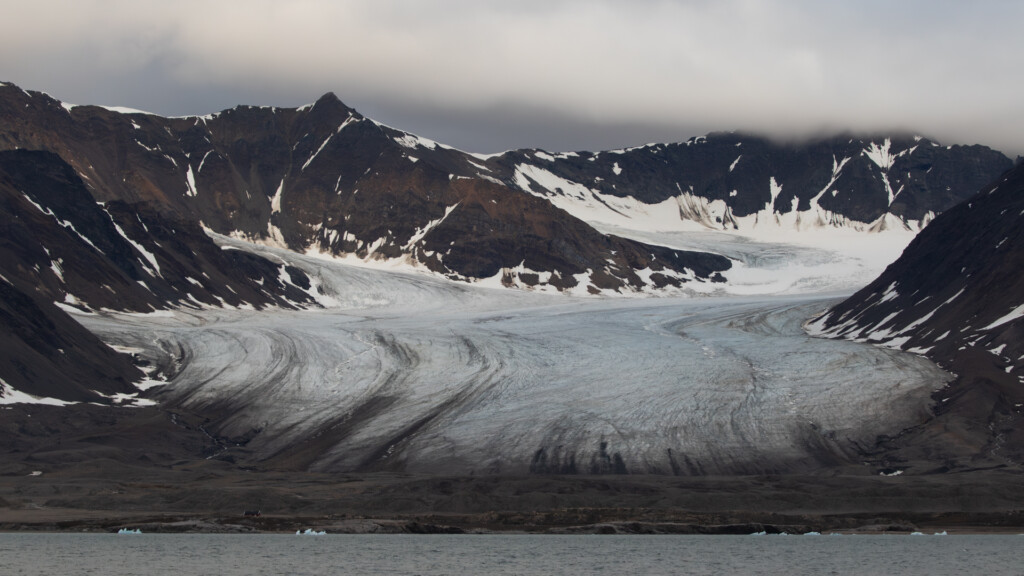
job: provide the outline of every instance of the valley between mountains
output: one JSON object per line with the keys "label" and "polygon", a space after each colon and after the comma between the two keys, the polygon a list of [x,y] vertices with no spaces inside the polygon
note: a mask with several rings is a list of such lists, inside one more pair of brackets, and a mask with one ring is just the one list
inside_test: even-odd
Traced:
{"label": "valley between mountains", "polygon": [[[201,117],[175,118],[59,102],[47,95],[0,83],[0,255],[4,355],[0,359],[0,528],[99,529],[145,520],[153,530],[275,530],[312,519],[324,526],[357,531],[469,528],[547,530],[612,523],[621,532],[632,522],[695,526],[890,527],[1024,525],[1020,470],[1024,451],[1022,248],[1024,167],[983,146],[946,146],[912,135],[837,136],[797,145],[736,133],[600,153],[522,150],[487,156],[462,152],[366,119],[330,94],[301,109],[243,107]],[[230,516],[253,506],[272,519],[243,521]]]}
{"label": "valley between mountains", "polygon": [[928,417],[929,396],[951,378],[924,358],[862,344],[809,338],[801,323],[831,302],[818,296],[683,298],[593,300],[465,286],[418,275],[344,266],[265,248],[263,254],[284,259],[316,279],[334,307],[312,311],[180,311],[142,315],[111,313],[75,316],[101,338],[161,369],[170,381],[149,396],[162,404],[208,415],[210,432],[245,445],[225,447],[224,456],[249,465],[338,472],[385,471],[436,474],[729,474],[811,470],[839,461],[854,460],[882,434],[894,435]]}

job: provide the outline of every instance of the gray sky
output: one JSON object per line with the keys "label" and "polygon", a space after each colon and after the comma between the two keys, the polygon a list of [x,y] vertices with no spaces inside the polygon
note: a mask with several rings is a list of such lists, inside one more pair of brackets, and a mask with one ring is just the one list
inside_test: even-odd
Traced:
{"label": "gray sky", "polygon": [[298,106],[330,90],[351,106],[384,123],[470,151],[493,152],[521,146],[560,150],[606,149],[657,141],[676,141],[715,130],[754,130],[790,137],[847,128],[858,131],[909,129],[948,143],[984,143],[1012,155],[1024,154],[1024,33],[1024,1],[822,0],[500,0],[273,0],[76,0],[41,2],[0,0],[0,79],[71,102],[128,106],[166,115],[206,114],[239,104]]}

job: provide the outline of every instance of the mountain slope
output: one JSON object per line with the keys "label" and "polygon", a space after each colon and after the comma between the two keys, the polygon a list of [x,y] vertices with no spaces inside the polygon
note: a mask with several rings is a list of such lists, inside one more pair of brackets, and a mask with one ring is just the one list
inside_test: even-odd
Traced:
{"label": "mountain slope", "polygon": [[[158,212],[146,204],[130,205],[118,200],[98,205],[73,170],[54,153],[18,150],[0,152],[0,212],[5,232],[2,239],[3,273],[11,282],[19,282],[51,300],[87,309],[105,308],[146,312],[174,306],[290,306],[314,304],[314,297],[287,281],[279,265],[236,251],[222,251],[196,224]],[[308,287],[310,282],[295,269],[293,281]]]}
{"label": "mountain slope", "polygon": [[93,402],[109,404],[120,395],[131,396],[138,392],[133,383],[142,379],[143,375],[127,357],[116,353],[54,304],[30,292],[20,289],[0,276],[0,346],[4,350],[0,357],[0,404],[17,401],[35,403]]}
{"label": "mountain slope", "polygon": [[507,184],[543,197],[589,221],[610,224],[629,229],[679,230],[694,222],[713,229],[751,231],[757,228],[785,227],[797,230],[830,225],[879,230],[889,227],[920,229],[934,216],[974,193],[1012,165],[1008,157],[982,146],[943,146],[922,137],[877,135],[869,137],[843,135],[797,144],[777,143],[762,137],[739,133],[716,133],[677,144],[655,144],[612,152],[556,154],[529,150],[513,151],[487,159],[487,166]]}
{"label": "mountain slope", "polygon": [[918,230],[934,216],[1010,167],[1010,159],[985,147],[941,146],[922,138],[885,136],[866,138],[839,136],[802,144],[782,144],[758,137],[734,133],[716,134],[679,144],[653,145],[613,152],[552,154],[533,149],[488,156],[473,155],[376,123],[327,94],[313,104],[296,109],[241,106],[203,117],[172,118],[65,104],[40,93],[0,85],[0,147],[53,150],[74,167],[98,201],[145,202],[221,233],[309,252],[362,259],[407,262],[459,280],[489,279],[507,286],[538,286],[582,293],[652,291],[693,281],[722,280],[717,274],[730,268],[728,260],[689,252],[665,252],[646,244],[597,233],[589,226],[611,224],[614,230],[726,229],[744,232],[764,228],[802,229],[837,226],[877,231],[893,228]]}
{"label": "mountain slope", "polygon": [[810,324],[811,333],[884,345],[925,354],[960,377],[939,396],[938,415],[964,415],[970,431],[963,434],[982,436],[986,451],[1018,462],[1024,452],[1024,274],[1024,165],[1019,165],[965,202],[943,213],[908,246],[902,257],[890,266],[878,279]]}
{"label": "mountain slope", "polygon": [[455,279],[495,279],[505,285],[544,285],[583,292],[639,290],[719,278],[715,273],[730,268],[729,260],[720,256],[668,250],[602,234],[545,201],[508,189],[469,155],[367,120],[329,93],[310,106],[297,109],[239,107],[206,117],[166,118],[143,114],[123,114],[92,106],[69,106],[42,94],[7,85],[0,87],[0,147],[42,149],[54,152],[75,168],[98,201],[148,202],[157,211],[200,223],[219,233],[281,245],[300,252],[310,251],[368,259],[402,259]]}
{"label": "mountain slope", "polygon": [[107,309],[152,312],[159,309],[222,306],[251,308],[316,306],[317,292],[302,271],[237,250],[222,251],[196,224],[156,212],[150,205],[129,205],[118,200],[98,205],[70,166],[53,153],[17,150],[0,152],[0,325],[3,329],[0,374],[6,392],[0,394],[10,399],[12,389],[31,396],[69,402],[109,402],[117,395],[133,395],[143,374],[125,357],[107,347],[61,308],[90,311]]}

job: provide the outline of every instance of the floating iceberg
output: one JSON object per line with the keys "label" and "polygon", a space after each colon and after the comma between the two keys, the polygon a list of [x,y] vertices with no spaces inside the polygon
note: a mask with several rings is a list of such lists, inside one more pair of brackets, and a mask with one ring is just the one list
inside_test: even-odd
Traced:
{"label": "floating iceberg", "polygon": [[142,534],[142,533],[141,529],[134,529],[122,528],[116,533],[121,534]]}
{"label": "floating iceberg", "polygon": [[327,535],[326,531],[317,531],[310,529],[306,529],[305,531],[301,531],[297,530],[295,535],[314,535],[312,536]]}

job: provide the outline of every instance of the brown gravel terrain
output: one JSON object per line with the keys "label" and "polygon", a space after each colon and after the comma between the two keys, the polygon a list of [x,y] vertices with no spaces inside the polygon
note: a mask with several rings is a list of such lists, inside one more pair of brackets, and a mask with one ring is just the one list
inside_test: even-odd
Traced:
{"label": "brown gravel terrain", "polygon": [[[520,531],[562,533],[724,533],[833,531],[876,533],[891,531],[1024,532],[1024,473],[1005,465],[934,474],[877,476],[873,466],[848,466],[807,474],[759,476],[533,475],[518,477],[432,477],[377,473],[343,475],[244,468],[224,459],[220,441],[205,434],[199,421],[155,408],[115,408],[85,405],[68,407],[16,406],[0,410],[0,435],[3,457],[0,461],[0,530],[109,531],[136,526],[148,532],[220,532],[289,531],[310,528],[352,533]],[[244,517],[246,510],[260,510],[260,517]]]}

